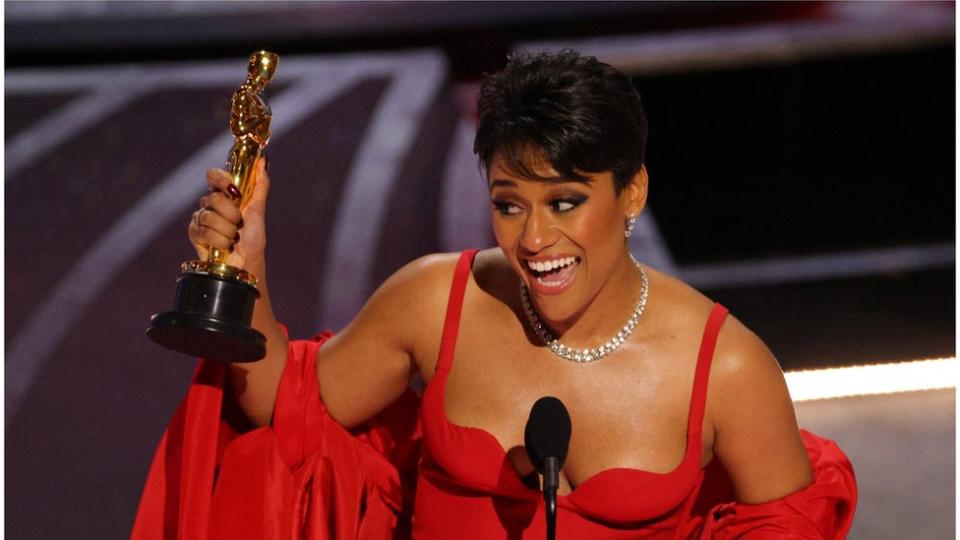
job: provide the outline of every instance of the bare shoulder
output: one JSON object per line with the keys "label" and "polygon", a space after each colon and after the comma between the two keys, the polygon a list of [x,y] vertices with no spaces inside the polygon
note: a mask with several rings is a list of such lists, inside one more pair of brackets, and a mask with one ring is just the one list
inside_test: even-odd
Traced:
{"label": "bare shoulder", "polygon": [[[711,378],[738,384],[750,384],[740,378],[746,375],[759,376],[779,375],[779,365],[763,341],[732,314],[726,317],[720,331],[711,366]],[[695,341],[698,346],[708,319],[715,305],[714,301],[684,282],[667,274],[647,268],[651,289],[652,313],[659,327],[676,333],[683,332],[696,337]]]}
{"label": "bare shoulder", "polygon": [[476,257],[473,269],[473,275],[479,289],[488,294],[502,300],[511,299],[516,295],[519,279],[509,262],[499,248],[490,248],[479,251]]}
{"label": "bare shoulder", "polygon": [[658,334],[682,337],[684,342],[694,345],[698,345],[705,325],[714,304],[710,299],[678,278],[644,265],[649,281],[649,297],[645,316],[653,322],[652,327]]}
{"label": "bare shoulder", "polygon": [[417,310],[430,310],[435,307],[435,302],[441,299],[449,289],[450,282],[458,259],[458,254],[452,253],[440,253],[423,256],[408,263],[392,274],[378,289],[375,296],[388,296],[393,302],[401,304],[406,312],[410,309]]}
{"label": "bare shoulder", "polygon": [[748,389],[759,397],[775,401],[782,401],[789,398],[780,365],[773,354],[763,341],[731,313],[724,323],[717,341],[711,373],[711,381],[724,391],[717,396],[722,399],[736,395],[737,391]]}
{"label": "bare shoulder", "polygon": [[456,267],[460,257],[460,253],[439,253],[423,256],[410,262],[399,269],[385,281],[370,300],[371,307],[390,319],[391,332],[404,342],[404,347],[412,357],[422,375],[429,379],[439,347],[446,307]]}
{"label": "bare shoulder", "polygon": [[343,341],[383,343],[412,355],[424,346],[425,340],[437,336],[442,322],[443,310],[457,258],[457,254],[433,254],[421,257],[404,265],[384,281],[371,296],[358,314],[330,344],[334,346]]}
{"label": "bare shoulder", "polygon": [[724,322],[717,340],[708,388],[707,417],[713,429],[713,451],[729,473],[738,500],[747,503],[759,503],[779,498],[803,488],[812,481],[812,472],[798,429],[795,411],[780,365],[765,343],[732,314]]}
{"label": "bare shoulder", "polygon": [[[760,397],[782,399],[788,396],[780,367],[775,357],[760,338],[732,314],[728,314],[721,326],[713,356],[710,378],[711,391],[708,404],[718,404],[728,401],[737,402],[739,390],[748,390],[754,395],[761,391]],[[676,278],[648,268],[651,286],[651,300],[655,291],[661,299],[661,304],[656,311],[656,321],[665,328],[676,333],[685,332],[698,346],[706,324],[715,303],[697,290]]]}
{"label": "bare shoulder", "polygon": [[321,397],[331,415],[344,426],[351,427],[364,422],[402,394],[407,385],[413,368],[423,369],[422,359],[435,356],[443,320],[443,308],[456,263],[456,253],[424,256],[403,266],[382,283],[354,319],[319,350],[317,358],[317,370],[321,386]]}
{"label": "bare shoulder", "polygon": [[[737,499],[741,502],[760,503],[784,496],[808,485],[813,477],[798,429],[794,409],[779,363],[762,340],[733,315],[728,315],[721,326],[714,351],[708,384],[704,438],[707,450],[718,458],[730,476]],[[656,321],[666,330],[684,338],[674,342],[698,346],[714,302],[681,281],[659,272],[649,270],[652,301],[654,290],[661,296],[661,305],[653,305]]]}
{"label": "bare shoulder", "polygon": [[427,288],[431,287],[431,281],[441,277],[445,274],[451,276],[459,258],[459,253],[435,253],[422,256],[408,263],[396,271],[388,280],[401,280],[406,284]]}
{"label": "bare shoulder", "polygon": [[389,318],[391,324],[409,336],[415,338],[421,334],[428,335],[435,334],[436,321],[442,321],[443,311],[458,258],[457,253],[440,253],[423,256],[408,263],[392,274],[377,290],[370,299],[368,306],[378,320],[382,317]]}
{"label": "bare shoulder", "polygon": [[709,387],[708,414],[718,432],[740,430],[742,424],[751,423],[755,425],[776,424],[767,426],[770,432],[796,433],[797,428],[794,408],[780,364],[765,343],[752,331],[733,315],[728,315],[718,337],[712,363]]}

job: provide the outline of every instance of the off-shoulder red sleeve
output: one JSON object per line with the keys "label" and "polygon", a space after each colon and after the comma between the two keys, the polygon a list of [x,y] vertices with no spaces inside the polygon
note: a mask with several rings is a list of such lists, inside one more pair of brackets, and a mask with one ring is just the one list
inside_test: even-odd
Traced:
{"label": "off-shoulder red sleeve", "polygon": [[171,539],[300,538],[390,538],[410,494],[401,487],[401,472],[418,450],[417,398],[411,391],[363,429],[350,433],[328,416],[320,400],[316,371],[316,353],[329,334],[311,340],[291,341],[287,361],[278,391],[272,426],[237,434],[223,418],[223,395],[226,365],[200,360],[187,394],[164,433],[153,460],[141,500],[131,537],[137,540]]}
{"label": "off-shoulder red sleeve", "polygon": [[756,540],[765,539],[816,539],[841,540],[846,537],[852,523],[857,497],[856,481],[851,463],[835,443],[806,431],[800,430],[814,473],[814,481],[810,486],[780,499],[760,504],[726,503],[715,506],[707,514],[700,538],[717,540],[738,539]]}

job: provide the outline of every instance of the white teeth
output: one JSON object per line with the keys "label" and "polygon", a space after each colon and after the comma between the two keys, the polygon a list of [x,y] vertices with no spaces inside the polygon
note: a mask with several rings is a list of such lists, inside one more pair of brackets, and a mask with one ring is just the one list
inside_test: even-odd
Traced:
{"label": "white teeth", "polygon": [[528,267],[532,270],[539,272],[546,272],[572,264],[577,260],[576,257],[568,257],[561,259],[556,259],[544,262],[536,261],[528,261]]}
{"label": "white teeth", "polygon": [[544,287],[558,287],[562,285],[564,283],[560,282],[549,282],[545,281],[541,278],[538,277],[537,280],[540,285]]}

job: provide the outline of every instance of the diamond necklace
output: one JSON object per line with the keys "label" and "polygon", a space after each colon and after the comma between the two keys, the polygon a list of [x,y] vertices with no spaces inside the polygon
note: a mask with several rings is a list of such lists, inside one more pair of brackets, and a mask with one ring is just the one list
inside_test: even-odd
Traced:
{"label": "diamond necklace", "polygon": [[548,348],[555,354],[566,360],[581,363],[596,361],[612,353],[622,345],[635,328],[638,320],[644,311],[648,293],[648,282],[647,275],[640,263],[631,257],[641,275],[641,289],[637,303],[628,321],[615,336],[597,348],[576,349],[560,343],[550,332],[534,310],[529,297],[529,292],[525,284],[521,280],[520,287],[520,293],[523,309],[532,328]]}

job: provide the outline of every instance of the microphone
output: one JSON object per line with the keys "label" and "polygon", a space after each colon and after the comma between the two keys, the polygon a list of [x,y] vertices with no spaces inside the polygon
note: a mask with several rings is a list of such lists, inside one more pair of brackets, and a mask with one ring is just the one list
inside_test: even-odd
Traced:
{"label": "microphone", "polygon": [[525,429],[524,438],[527,455],[539,474],[543,475],[543,492],[546,508],[547,530],[547,540],[555,539],[556,515],[556,497],[559,484],[559,473],[566,459],[572,429],[570,417],[564,404],[557,397],[548,396],[537,399],[532,408]]}

